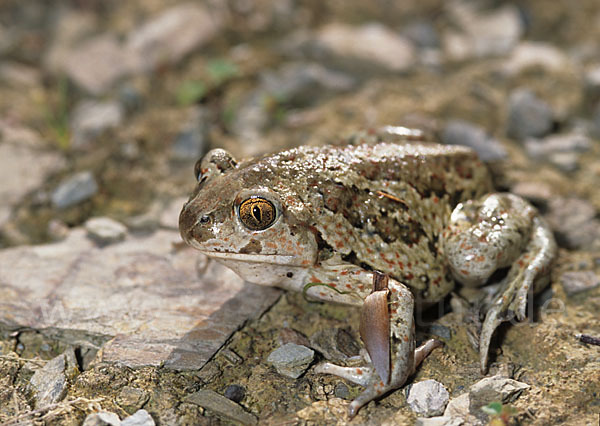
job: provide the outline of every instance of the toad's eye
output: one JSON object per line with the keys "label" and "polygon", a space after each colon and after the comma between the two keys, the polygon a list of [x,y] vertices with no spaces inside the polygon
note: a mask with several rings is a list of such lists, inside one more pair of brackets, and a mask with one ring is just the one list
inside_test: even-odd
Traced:
{"label": "toad's eye", "polygon": [[258,231],[266,229],[273,224],[276,218],[276,208],[273,203],[264,198],[258,197],[251,197],[240,203],[238,215],[244,226],[254,231]]}

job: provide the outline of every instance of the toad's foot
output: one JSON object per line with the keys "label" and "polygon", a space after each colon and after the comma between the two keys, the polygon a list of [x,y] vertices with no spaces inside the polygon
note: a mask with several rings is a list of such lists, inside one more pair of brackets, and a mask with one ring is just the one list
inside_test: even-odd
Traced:
{"label": "toad's foot", "polygon": [[521,198],[512,194],[491,194],[479,200],[461,204],[453,211],[450,224],[444,242],[444,249],[453,273],[457,280],[468,286],[484,285],[496,270],[511,266],[508,275],[503,280],[498,294],[484,310],[487,310],[479,340],[480,366],[482,373],[486,373],[490,341],[496,328],[503,322],[511,319],[515,316],[520,322],[525,318],[528,295],[536,293],[548,283],[548,275],[556,250],[556,245],[549,227],[530,204]]}
{"label": "toad's foot", "polygon": [[386,393],[402,386],[415,369],[430,352],[442,343],[431,339],[415,351],[414,322],[413,316],[414,299],[409,289],[399,282],[377,273],[374,273],[374,291],[366,298],[362,309],[360,333],[369,355],[371,366],[360,368],[342,367],[326,362],[316,367],[315,372],[333,374],[365,387],[365,391],[350,404],[348,412],[350,418],[354,417],[362,406]]}

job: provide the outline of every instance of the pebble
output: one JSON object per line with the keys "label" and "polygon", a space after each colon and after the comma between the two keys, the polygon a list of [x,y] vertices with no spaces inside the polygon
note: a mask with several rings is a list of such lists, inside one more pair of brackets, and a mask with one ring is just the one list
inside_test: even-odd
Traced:
{"label": "pebble", "polygon": [[507,155],[506,151],[500,142],[496,139],[492,137],[482,128],[462,120],[452,120],[447,123],[442,132],[441,139],[444,144],[455,145],[465,145],[475,150],[482,161],[494,161],[504,159]]}
{"label": "pebble", "polygon": [[525,41],[520,43],[512,52],[510,56],[501,64],[501,72],[508,76],[512,76],[517,75],[532,68],[541,68],[549,72],[563,72],[573,67],[567,55],[557,47],[547,43],[541,42]]}
{"label": "pebble", "polygon": [[124,50],[116,36],[111,34],[102,34],[94,38],[84,41],[65,54],[63,67],[66,74],[77,86],[93,95],[103,95],[113,87],[116,82],[130,73],[134,64],[130,55]]}
{"label": "pebble", "polygon": [[324,355],[325,358],[331,361],[342,361],[359,354],[360,347],[350,332],[342,328],[325,328],[317,331],[310,338],[310,345]]}
{"label": "pebble", "polygon": [[83,422],[83,426],[120,426],[121,422],[118,415],[114,413],[103,411],[99,411],[101,412],[92,413],[87,416]]}
{"label": "pebble", "polygon": [[510,403],[515,401],[523,391],[531,387],[527,384],[502,376],[493,376],[491,377],[486,377],[476,383],[470,387],[469,395],[470,411],[473,412],[481,407],[486,405],[492,402],[499,401],[503,403]]}
{"label": "pebble", "polygon": [[98,185],[93,175],[90,171],[82,171],[71,176],[62,181],[54,191],[51,196],[52,203],[55,208],[62,209],[75,205],[92,197],[98,192]]}
{"label": "pebble", "polygon": [[117,221],[108,217],[95,217],[87,220],[85,224],[85,228],[89,237],[98,243],[104,245],[122,241],[125,237],[127,233],[127,229],[124,225]]}
{"label": "pebble", "polygon": [[427,332],[432,335],[435,336],[445,339],[449,340],[452,336],[452,331],[449,327],[438,324],[433,324],[428,327],[427,328]]}
{"label": "pebble", "polygon": [[125,45],[125,50],[130,57],[134,59],[133,69],[137,72],[150,71],[163,64],[178,64],[185,56],[209,42],[217,35],[221,27],[221,19],[198,3],[186,2],[167,9],[160,13],[129,33]]}
{"label": "pebble", "polygon": [[592,204],[585,200],[572,197],[570,198],[557,198],[550,199],[549,206],[549,211],[546,217],[556,235],[559,245],[564,246],[570,249],[590,249],[596,247],[600,247],[600,221],[596,217],[596,209]]}
{"label": "pebble", "polygon": [[267,362],[271,364],[275,367],[279,374],[295,379],[301,376],[307,369],[314,358],[314,351],[304,346],[293,344],[295,343],[287,343],[272,352],[267,359]]}
{"label": "pebble", "polygon": [[257,424],[257,420],[255,416],[245,411],[241,406],[227,398],[213,391],[206,389],[202,389],[184,398],[184,401],[195,404],[212,411],[231,420],[244,424],[251,425]]}
{"label": "pebble", "polygon": [[140,409],[130,416],[126,418],[121,421],[121,426],[155,426],[155,422],[151,415],[144,409]]}
{"label": "pebble", "polygon": [[422,48],[436,49],[440,47],[440,39],[436,29],[432,23],[428,21],[418,20],[410,23],[405,27],[402,33],[405,36],[414,43],[417,47]]}
{"label": "pebble", "polygon": [[47,362],[42,368],[37,370],[31,378],[30,383],[34,393],[37,408],[58,402],[66,396],[67,390],[68,379],[78,374],[78,370],[76,358],[72,349],[71,349]]}
{"label": "pebble", "polygon": [[244,399],[246,391],[244,387],[236,384],[235,384],[227,386],[224,392],[224,396],[229,399],[237,403],[241,402]]}
{"label": "pebble", "polygon": [[292,62],[284,65],[275,71],[267,71],[260,75],[260,87],[270,96],[280,101],[291,102],[295,105],[309,105],[314,103],[325,95],[350,90],[356,86],[356,80],[352,77],[343,73],[330,70],[317,63],[306,63]]}
{"label": "pebble", "polygon": [[129,413],[133,413],[146,403],[149,399],[149,395],[142,389],[137,388],[129,386],[124,386],[116,397],[116,403],[122,408]]}
{"label": "pebble", "polygon": [[72,113],[70,125],[72,135],[71,140],[71,146],[74,148],[86,148],[91,146],[92,142],[106,130],[118,127],[124,119],[124,112],[122,107],[117,101],[93,101],[85,100],[78,104]]}
{"label": "pebble", "polygon": [[560,276],[560,281],[567,295],[571,296],[575,294],[595,288],[600,286],[600,277],[595,272],[587,270],[589,271],[571,271],[565,272]]}
{"label": "pebble", "polygon": [[541,139],[528,138],[525,142],[525,147],[529,156],[535,159],[547,158],[556,153],[578,153],[588,151],[591,147],[591,141],[587,136],[577,133],[567,133],[563,134],[550,135]]}
{"label": "pebble", "polygon": [[523,24],[518,10],[515,6],[507,5],[492,11],[480,12],[468,2],[451,2],[448,12],[456,23],[456,27],[461,29],[460,32],[455,30],[447,30],[443,37],[444,51],[450,60],[459,61],[475,58],[503,55],[509,52],[519,41],[524,31]]}
{"label": "pebble", "polygon": [[368,23],[361,26],[353,26],[337,23],[331,23],[319,30],[316,37],[317,50],[321,50],[323,58],[347,65],[343,68],[351,70],[364,67],[368,69],[379,68],[392,72],[404,72],[415,66],[416,58],[414,46],[408,39],[379,23]]}
{"label": "pebble", "polygon": [[507,133],[509,137],[521,140],[532,137],[537,138],[545,136],[552,130],[553,124],[553,113],[551,107],[544,101],[537,97],[534,93],[527,89],[517,89],[511,93],[508,102],[508,112]]}
{"label": "pebble", "polygon": [[544,182],[534,181],[524,181],[520,182],[517,182],[509,191],[524,198],[536,204],[545,206],[550,200],[555,195],[552,186]]}
{"label": "pebble", "polygon": [[442,414],[449,400],[449,394],[445,387],[439,382],[430,379],[413,384],[410,389],[407,398],[407,402],[411,409],[418,415],[429,417],[438,416]]}
{"label": "pebble", "polygon": [[177,160],[194,162],[204,155],[209,150],[210,142],[209,136],[210,124],[209,110],[201,106],[197,106],[192,108],[187,119],[186,123],[184,123],[171,148],[171,155],[173,159]]}
{"label": "pebble", "polygon": [[344,399],[348,399],[350,398],[350,394],[348,386],[344,383],[340,382],[335,385],[334,391],[334,395],[339,398]]}

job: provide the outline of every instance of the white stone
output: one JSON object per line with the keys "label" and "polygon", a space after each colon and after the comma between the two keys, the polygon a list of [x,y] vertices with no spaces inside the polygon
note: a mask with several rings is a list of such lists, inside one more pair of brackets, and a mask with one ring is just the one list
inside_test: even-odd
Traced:
{"label": "white stone", "polygon": [[443,413],[449,398],[449,393],[441,383],[430,379],[413,384],[410,389],[407,399],[407,402],[413,411],[419,415],[427,417],[439,416]]}

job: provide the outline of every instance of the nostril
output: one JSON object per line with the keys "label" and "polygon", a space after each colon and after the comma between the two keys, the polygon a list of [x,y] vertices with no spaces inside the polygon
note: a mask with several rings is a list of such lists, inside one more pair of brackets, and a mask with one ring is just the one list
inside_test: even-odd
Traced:
{"label": "nostril", "polygon": [[205,224],[210,222],[210,216],[206,215],[202,215],[200,219],[200,223]]}

